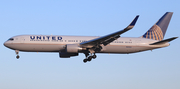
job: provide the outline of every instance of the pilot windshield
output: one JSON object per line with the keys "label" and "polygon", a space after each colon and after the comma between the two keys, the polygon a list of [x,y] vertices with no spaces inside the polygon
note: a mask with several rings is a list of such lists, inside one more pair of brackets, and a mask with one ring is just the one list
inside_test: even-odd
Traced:
{"label": "pilot windshield", "polygon": [[14,39],[15,38],[12,38],[8,39],[8,41],[13,41]]}

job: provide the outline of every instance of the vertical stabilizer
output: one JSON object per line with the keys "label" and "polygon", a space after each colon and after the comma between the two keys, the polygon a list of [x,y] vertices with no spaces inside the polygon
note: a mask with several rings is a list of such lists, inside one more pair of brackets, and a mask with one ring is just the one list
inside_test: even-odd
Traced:
{"label": "vertical stabilizer", "polygon": [[144,38],[158,40],[160,41],[163,40],[164,37],[167,29],[172,16],[173,12],[166,12],[158,21],[158,22],[153,25],[142,37]]}

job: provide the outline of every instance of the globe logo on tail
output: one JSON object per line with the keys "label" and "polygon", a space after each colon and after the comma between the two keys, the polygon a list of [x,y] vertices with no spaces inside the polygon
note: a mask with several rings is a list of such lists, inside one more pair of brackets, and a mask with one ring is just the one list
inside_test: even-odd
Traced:
{"label": "globe logo on tail", "polygon": [[163,40],[164,36],[163,38],[163,33],[161,29],[158,25],[157,26],[156,24],[152,26],[142,37],[144,38],[156,40],[160,40],[159,41]]}

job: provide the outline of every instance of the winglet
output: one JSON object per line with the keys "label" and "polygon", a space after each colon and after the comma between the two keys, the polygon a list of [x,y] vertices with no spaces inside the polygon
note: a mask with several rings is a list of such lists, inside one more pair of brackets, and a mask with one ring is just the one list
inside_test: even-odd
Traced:
{"label": "winglet", "polygon": [[134,19],[124,30],[128,30],[133,28],[137,21],[139,17],[139,15],[137,15]]}

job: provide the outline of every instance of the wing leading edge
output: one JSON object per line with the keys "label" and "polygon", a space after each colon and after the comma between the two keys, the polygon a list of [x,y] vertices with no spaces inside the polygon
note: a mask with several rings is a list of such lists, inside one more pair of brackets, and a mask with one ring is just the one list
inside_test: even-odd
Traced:
{"label": "wing leading edge", "polygon": [[122,30],[115,32],[111,34],[107,35],[97,38],[84,42],[80,43],[80,46],[85,47],[91,47],[102,44],[105,46],[112,42],[120,37],[120,35],[126,32],[127,31],[128,31],[133,28],[136,23],[138,18],[139,18],[139,15],[137,15],[134,19],[127,27]]}

